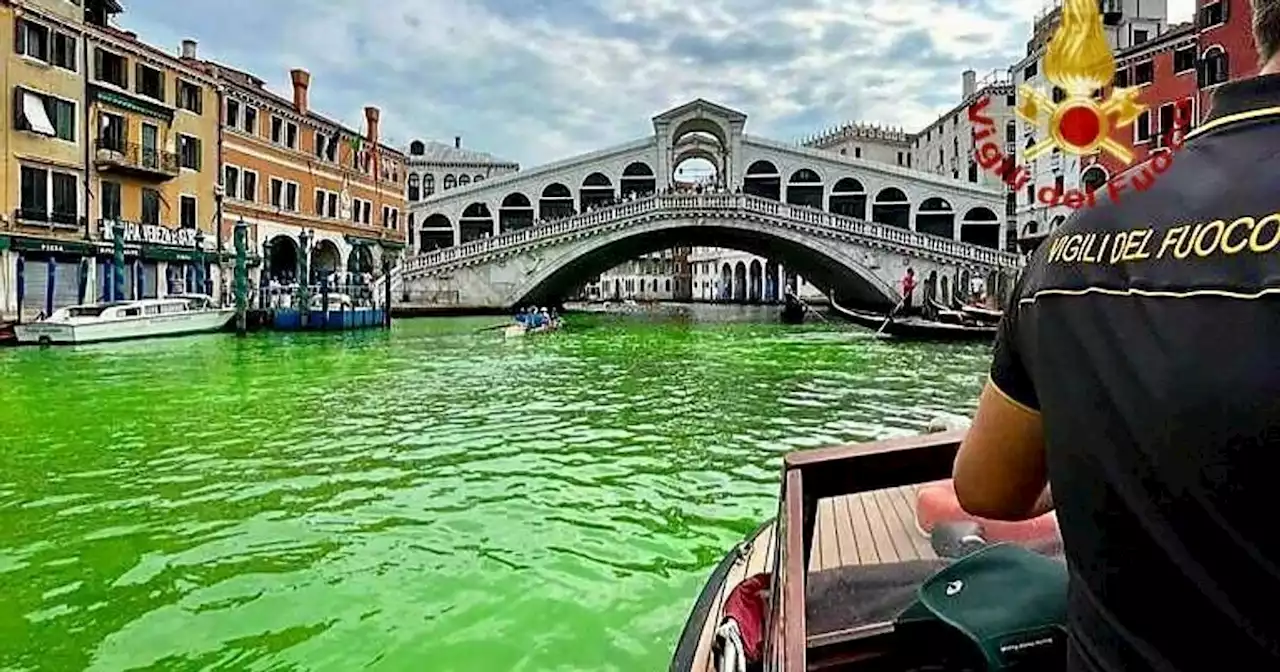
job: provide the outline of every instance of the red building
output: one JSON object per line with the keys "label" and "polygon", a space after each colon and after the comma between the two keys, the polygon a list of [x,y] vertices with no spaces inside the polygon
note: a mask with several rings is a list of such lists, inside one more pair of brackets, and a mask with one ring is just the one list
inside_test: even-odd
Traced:
{"label": "red building", "polygon": [[[1199,118],[1197,67],[1198,42],[1196,27],[1192,24],[1180,24],[1151,40],[1116,53],[1117,69],[1114,83],[1118,87],[1139,87],[1139,102],[1148,107],[1131,126],[1113,130],[1111,138],[1134,153],[1132,165],[1142,163],[1156,151],[1166,151],[1167,132],[1178,120],[1187,119],[1193,127]],[[1103,152],[1083,168],[1082,183],[1094,189],[1127,166]]]}
{"label": "red building", "polygon": [[1207,113],[1211,106],[1212,93],[1219,84],[1256,75],[1259,69],[1259,58],[1252,34],[1252,8],[1249,0],[1199,0],[1196,20],[1198,31],[1199,64],[1200,108]]}

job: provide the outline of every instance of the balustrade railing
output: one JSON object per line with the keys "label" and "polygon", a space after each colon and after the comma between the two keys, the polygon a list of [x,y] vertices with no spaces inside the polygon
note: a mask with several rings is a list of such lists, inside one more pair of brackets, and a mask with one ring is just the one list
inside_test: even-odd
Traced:
{"label": "balustrade railing", "polygon": [[400,273],[410,273],[451,263],[485,256],[490,253],[509,251],[522,245],[578,232],[659,211],[704,212],[712,216],[718,211],[742,211],[789,220],[830,231],[924,250],[985,265],[1016,266],[1021,262],[1017,254],[979,246],[921,232],[836,214],[805,206],[792,205],[753,195],[720,193],[689,195],[655,195],[617,204],[567,218],[419,255],[408,260],[401,266]]}

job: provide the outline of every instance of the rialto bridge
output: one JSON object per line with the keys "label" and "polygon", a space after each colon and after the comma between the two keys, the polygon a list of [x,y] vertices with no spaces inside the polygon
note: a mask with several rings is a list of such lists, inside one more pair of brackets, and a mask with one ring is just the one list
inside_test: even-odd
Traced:
{"label": "rialto bridge", "polygon": [[[506,309],[517,304],[553,302],[590,278],[623,261],[650,252],[679,246],[717,246],[743,250],[781,262],[854,305],[891,305],[900,299],[898,282],[909,266],[927,284],[931,278],[1011,272],[1019,268],[1019,256],[997,250],[1003,237],[1004,194],[994,189],[929,173],[794,146],[743,134],[747,115],[697,99],[653,118],[654,135],[643,139],[442,192],[411,205],[418,254],[410,256],[392,275],[394,301],[408,305]],[[699,194],[673,192],[677,166],[694,157],[711,162],[722,187]]]}

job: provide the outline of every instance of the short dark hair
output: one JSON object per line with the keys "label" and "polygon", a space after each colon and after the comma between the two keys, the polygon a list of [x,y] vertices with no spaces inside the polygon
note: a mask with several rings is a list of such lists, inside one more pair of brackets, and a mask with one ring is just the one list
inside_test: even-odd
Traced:
{"label": "short dark hair", "polygon": [[1253,16],[1253,29],[1255,41],[1262,60],[1264,64],[1272,59],[1280,49],[1280,0],[1252,0]]}

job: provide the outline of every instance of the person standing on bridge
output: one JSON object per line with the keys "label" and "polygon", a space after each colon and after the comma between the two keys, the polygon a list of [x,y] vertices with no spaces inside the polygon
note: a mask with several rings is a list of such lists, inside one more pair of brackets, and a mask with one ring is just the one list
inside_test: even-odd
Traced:
{"label": "person standing on bridge", "polygon": [[[1000,327],[988,380],[954,466],[954,486],[961,505],[972,515],[1005,520],[1028,519],[1056,507],[1069,571],[1067,672],[1280,670],[1280,566],[1280,537],[1272,528],[1280,435],[1280,302],[1280,188],[1272,168],[1280,141],[1280,0],[1252,0],[1255,39],[1264,61],[1260,76],[1220,85],[1207,119],[1189,134],[1175,161],[1143,191],[1121,191],[1076,214],[1037,248],[1018,282]],[[1119,254],[1063,254],[1089,240],[1125,241]]]}

